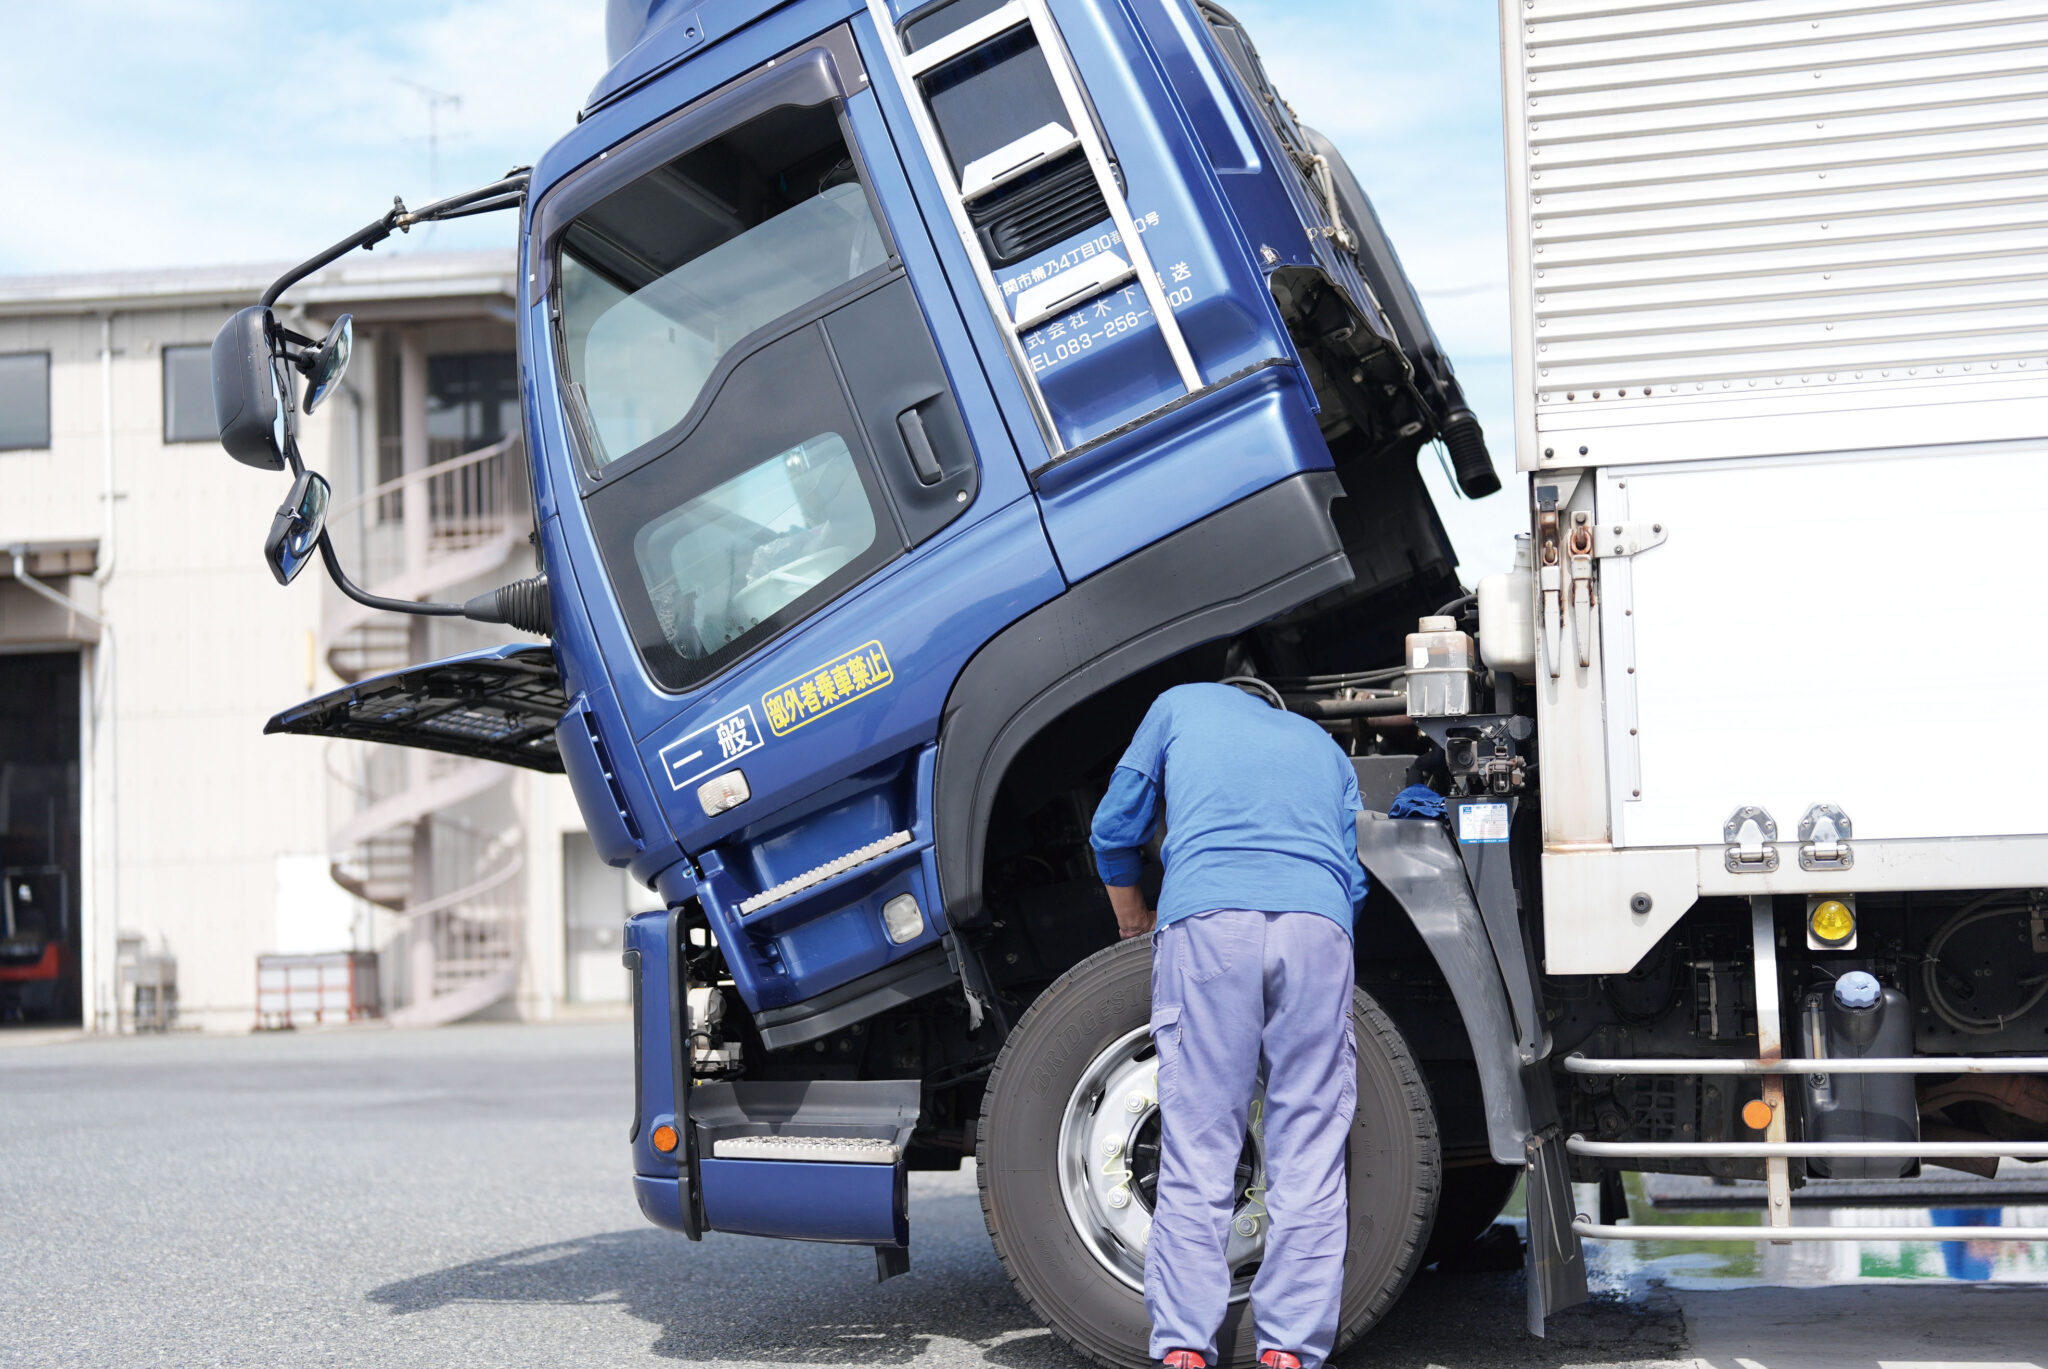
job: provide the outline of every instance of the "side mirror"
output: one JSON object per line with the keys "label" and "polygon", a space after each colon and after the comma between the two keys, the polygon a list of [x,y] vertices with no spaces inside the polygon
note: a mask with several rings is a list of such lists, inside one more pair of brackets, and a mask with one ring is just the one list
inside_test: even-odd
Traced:
{"label": "side mirror", "polygon": [[215,414],[223,447],[237,460],[263,470],[282,470],[285,466],[287,400],[280,390],[270,337],[274,326],[269,308],[253,305],[234,314],[219,332],[210,350]]}
{"label": "side mirror", "polygon": [[314,352],[307,368],[309,380],[304,412],[308,414],[339,384],[346,370],[352,350],[353,333],[352,314],[343,314],[337,320]]}
{"label": "side mirror", "polygon": [[265,557],[280,585],[288,585],[314,553],[322,533],[331,495],[331,487],[325,478],[310,470],[303,470],[296,479],[286,500],[277,511],[264,546]]}

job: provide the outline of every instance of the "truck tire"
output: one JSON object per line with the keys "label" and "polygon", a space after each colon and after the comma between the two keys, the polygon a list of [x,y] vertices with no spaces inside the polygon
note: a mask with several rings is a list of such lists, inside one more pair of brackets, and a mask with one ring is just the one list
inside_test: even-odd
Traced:
{"label": "truck tire", "polygon": [[[1096,1363],[1118,1369],[1147,1369],[1149,1323],[1142,1295],[1142,1235],[1133,1240],[1132,1222],[1149,1229],[1149,1180],[1156,1171],[1156,1112],[1136,1113],[1122,1203],[1113,1212],[1090,1187],[1105,1168],[1089,1137],[1102,1120],[1086,1100],[1143,1095],[1126,1081],[1144,1077],[1149,1050],[1151,939],[1137,938],[1102,950],[1071,969],[1042,994],[1012,1032],[987,1082],[976,1141],[978,1179],[984,1214],[997,1254],[1022,1297],[1061,1340]],[[1339,1350],[1376,1323],[1398,1297],[1417,1268],[1434,1218],[1440,1177],[1436,1121],[1421,1070],[1392,1022],[1364,992],[1354,990],[1353,1018],[1358,1056],[1357,1110],[1350,1144],[1349,1213],[1351,1228],[1337,1340]],[[1257,1351],[1246,1288],[1262,1233],[1239,1267],[1231,1305],[1219,1334],[1219,1366],[1251,1366]],[[1262,1143],[1248,1137],[1245,1164],[1262,1157]],[[1147,1158],[1142,1138],[1148,1125],[1155,1145]]]}
{"label": "truck tire", "polygon": [[1463,1251],[1472,1241],[1485,1233],[1506,1206],[1522,1173],[1517,1167],[1488,1163],[1447,1169],[1443,1174],[1434,1225],[1420,1262],[1425,1267]]}

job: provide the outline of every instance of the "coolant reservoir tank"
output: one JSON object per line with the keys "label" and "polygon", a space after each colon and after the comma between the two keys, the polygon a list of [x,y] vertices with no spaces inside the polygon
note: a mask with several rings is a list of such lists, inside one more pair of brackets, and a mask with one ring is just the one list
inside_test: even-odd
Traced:
{"label": "coolant reservoir tank", "polygon": [[1479,649],[1485,666],[1529,682],[1534,679],[1536,653],[1533,570],[1530,536],[1518,533],[1513,568],[1509,573],[1486,576],[1478,582],[1477,593],[1480,622]]}
{"label": "coolant reservoir tank", "polygon": [[1472,636],[1458,629],[1456,618],[1431,616],[1420,618],[1417,631],[1407,636],[1406,687],[1410,715],[1414,717],[1461,716],[1471,713],[1477,655]]}

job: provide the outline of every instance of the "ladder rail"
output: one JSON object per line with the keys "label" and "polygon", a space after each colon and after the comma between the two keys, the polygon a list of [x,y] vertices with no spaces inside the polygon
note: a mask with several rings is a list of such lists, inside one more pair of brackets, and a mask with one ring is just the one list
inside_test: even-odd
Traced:
{"label": "ladder rail", "polygon": [[[1130,272],[1142,290],[1185,394],[1196,394],[1205,386],[1111,166],[1106,148],[1096,128],[1070,52],[1044,0],[1013,0],[915,54],[906,54],[887,0],[865,0],[866,8],[954,226],[1022,386],[1042,439],[1055,460],[1068,452],[1032,364],[1022,336],[1057,315],[1034,316],[1028,324],[1006,304],[967,209],[967,202],[917,79],[926,72],[1020,26],[1030,28],[1093,179],[1129,259]],[[1085,297],[1092,298],[1110,286],[1103,286]],[[979,194],[994,186],[978,186]]]}
{"label": "ladder rail", "polygon": [[1077,69],[1044,0],[1012,0],[1025,6],[1060,98],[1074,124],[1075,132],[1135,271],[1186,393],[1193,394],[1205,387],[1119,186],[1080,87]]}
{"label": "ladder rail", "polygon": [[1028,355],[1012,324],[1010,315],[952,174],[950,162],[927,106],[907,66],[894,20],[884,0],[866,0],[866,7],[932,173],[939,183],[941,194],[1011,362],[1016,371],[1039,432],[1055,458],[1067,450],[1033,372]]}

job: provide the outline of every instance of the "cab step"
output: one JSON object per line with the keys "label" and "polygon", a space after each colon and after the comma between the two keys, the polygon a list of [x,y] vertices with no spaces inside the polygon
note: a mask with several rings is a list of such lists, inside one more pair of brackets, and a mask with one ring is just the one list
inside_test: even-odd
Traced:
{"label": "cab step", "polygon": [[901,1148],[893,1142],[877,1138],[834,1136],[759,1135],[728,1138],[714,1141],[713,1157],[724,1159],[869,1164],[894,1164],[900,1156]]}

